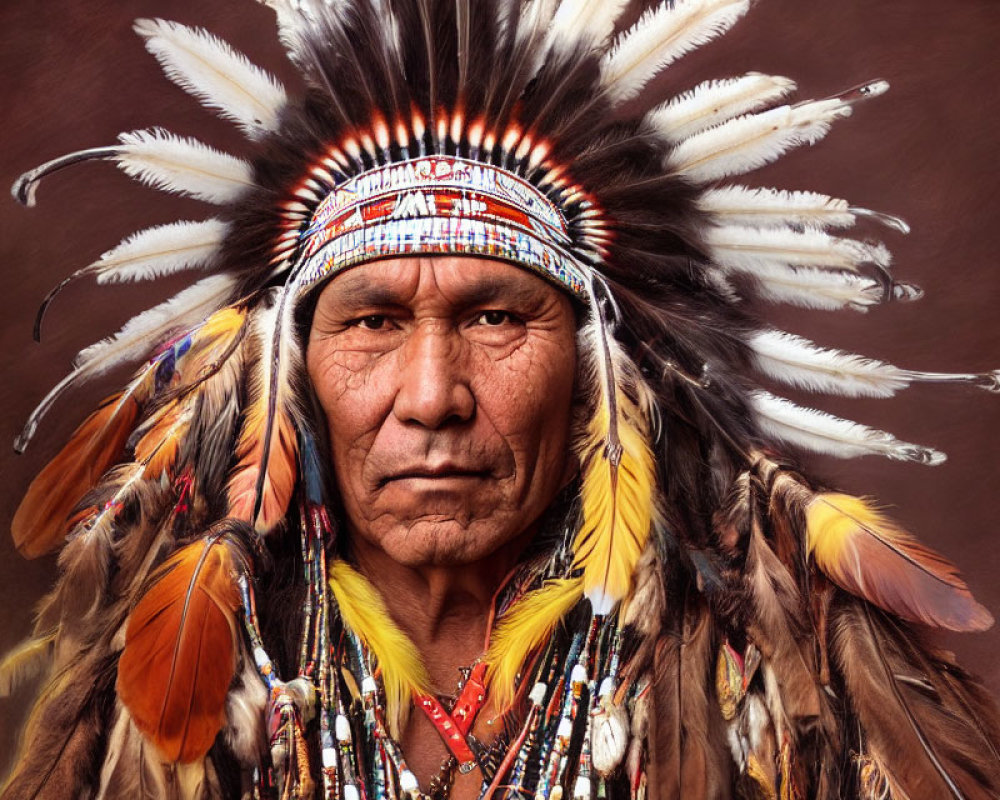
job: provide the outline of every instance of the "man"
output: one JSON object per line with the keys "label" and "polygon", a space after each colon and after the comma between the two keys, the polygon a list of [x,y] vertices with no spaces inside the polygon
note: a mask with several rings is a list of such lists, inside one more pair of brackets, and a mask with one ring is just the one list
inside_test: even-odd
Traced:
{"label": "man", "polygon": [[879,81],[822,101],[783,105],[790,82],[757,74],[706,85],[633,119],[625,103],[668,62],[736,21],[746,2],[691,2],[659,7],[611,44],[617,6],[568,0],[559,4],[423,3],[275,4],[283,39],[311,87],[301,101],[207,34],[162,21],[139,20],[137,30],[173,78],[260,140],[247,163],[161,131],[124,133],[118,145],[73,154],[25,175],[14,189],[26,201],[44,174],[83,158],[110,158],[144,181],[224,206],[223,219],[143,230],[84,271],[107,281],[202,266],[212,273],[88,351],[29,422],[19,446],[62,389],[161,343],[123,392],[104,404],[32,486],[13,523],[15,540],[29,556],[65,543],[60,584],[41,610],[35,638],[9,662],[50,672],[7,796],[372,796],[849,797],[988,796],[1000,786],[996,723],[988,699],[944,656],[922,647],[899,619],[975,631],[993,621],[949,566],[859,499],[815,489],[776,453],[781,441],[820,451],[937,463],[939,453],[754,391],[751,365],[778,380],[846,394],[888,395],[914,381],[947,379],[993,387],[996,376],[922,374],[823,350],[752,320],[744,303],[756,296],[822,308],[863,307],[917,293],[888,277],[885,248],[827,232],[864,218],[901,228],[901,222],[821,196],[716,186],[824,133],[832,122],[887,87]]}

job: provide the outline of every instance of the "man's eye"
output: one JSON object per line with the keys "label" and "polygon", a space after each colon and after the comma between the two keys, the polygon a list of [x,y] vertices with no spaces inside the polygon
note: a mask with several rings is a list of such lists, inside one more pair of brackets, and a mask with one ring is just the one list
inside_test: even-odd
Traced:
{"label": "man's eye", "polygon": [[354,320],[352,324],[357,327],[367,330],[379,330],[385,327],[387,320],[386,316],[382,315],[369,315]]}
{"label": "man's eye", "polygon": [[513,315],[509,312],[497,310],[489,310],[480,313],[475,322],[479,325],[492,326],[498,326],[516,321]]}

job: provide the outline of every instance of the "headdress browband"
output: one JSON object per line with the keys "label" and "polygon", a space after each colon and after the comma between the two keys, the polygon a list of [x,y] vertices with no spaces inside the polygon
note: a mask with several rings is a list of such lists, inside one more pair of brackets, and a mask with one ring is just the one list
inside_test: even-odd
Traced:
{"label": "headdress browband", "polygon": [[413,254],[469,254],[499,259],[527,267],[580,297],[586,296],[585,268],[572,253],[568,225],[560,209],[536,187],[514,174],[493,165],[456,157],[436,155],[380,166],[353,177],[333,189],[316,209],[300,239],[301,287],[307,288],[352,266],[379,258]]}

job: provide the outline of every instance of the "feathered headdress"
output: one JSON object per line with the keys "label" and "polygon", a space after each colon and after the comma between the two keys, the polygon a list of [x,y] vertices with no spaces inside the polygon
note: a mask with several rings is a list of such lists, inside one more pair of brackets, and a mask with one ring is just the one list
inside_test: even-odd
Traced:
{"label": "feathered headdress", "polygon": [[[29,726],[29,742],[61,731],[76,753],[108,752],[76,779],[106,795],[156,781],[217,788],[215,741],[275,791],[310,785],[305,730],[318,712],[323,782],[348,798],[387,780],[410,792],[412,776],[392,742],[409,700],[428,691],[420,662],[365,579],[342,562],[326,564],[335,527],[327,515],[296,316],[311,289],[356,264],[411,253],[467,254],[513,262],[567,292],[585,308],[577,343],[588,418],[578,431],[579,495],[561,548],[504,608],[482,675],[502,708],[527,697],[530,710],[510,758],[495,766],[490,793],[504,781],[546,795],[560,784],[587,798],[598,782],[626,772],[630,791],[664,777],[670,757],[708,774],[735,774],[770,797],[830,792],[845,779],[839,751],[850,737],[860,781],[911,797],[924,780],[967,793],[976,781],[1000,788],[995,731],[976,717],[974,687],[901,634],[897,618],[959,630],[982,630],[992,622],[949,563],[900,530],[867,501],[815,489],[777,456],[787,446],[844,457],[876,455],[934,465],[944,454],[770,394],[763,380],[826,394],[888,397],[916,382],[954,382],[1000,391],[1000,373],[950,375],[914,371],[815,344],[763,321],[770,303],[852,312],[919,297],[921,291],[893,276],[889,250],[870,236],[907,232],[903,221],[814,192],[749,188],[740,177],[824,137],[832,125],[889,88],[878,79],[821,99],[796,99],[791,79],[754,73],[704,83],[649,109],[642,88],[682,55],[724,33],[747,12],[750,0],[676,0],[653,6],[629,29],[616,27],[625,3],[606,0],[271,0],[283,44],[308,85],[300,98],[206,31],[161,20],[138,20],[135,28],[170,79],[241,128],[250,141],[240,158],[158,128],[121,133],[117,143],[56,158],[19,178],[12,193],[29,206],[46,174],[86,159],[109,160],[143,183],[215,205],[209,218],[141,230],[67,278],[45,299],[37,321],[66,282],[89,275],[106,284],[198,271],[193,284],[80,353],[70,373],[41,401],[15,445],[23,451],[44,414],[67,390],[124,362],[146,360],[127,387],[91,415],[32,485],[12,524],[18,549],[31,557],[62,546],[62,580],[41,610],[34,639],[0,667],[4,678],[38,667],[53,676]],[[269,570],[265,551],[297,555],[307,584],[298,679],[282,683],[266,649],[253,591]],[[332,650],[350,660],[367,711],[363,732],[352,728],[339,677],[328,670]],[[11,785],[26,792],[48,786],[39,746],[16,767]],[[368,773],[354,741],[380,740],[387,774]],[[58,702],[83,662],[108,677]],[[890,711],[865,695],[876,682],[889,688]],[[254,738],[268,707],[271,752]],[[709,712],[716,655],[721,717]],[[712,726],[729,731],[731,753],[718,749]],[[925,761],[901,765],[898,752],[912,745]],[[934,738],[950,726],[962,730],[941,751]],[[650,688],[676,679],[672,702]],[[581,613],[588,617],[579,636],[566,629]],[[831,763],[796,758],[811,748]],[[524,751],[542,768],[518,765]],[[910,728],[884,721],[895,712]]]}

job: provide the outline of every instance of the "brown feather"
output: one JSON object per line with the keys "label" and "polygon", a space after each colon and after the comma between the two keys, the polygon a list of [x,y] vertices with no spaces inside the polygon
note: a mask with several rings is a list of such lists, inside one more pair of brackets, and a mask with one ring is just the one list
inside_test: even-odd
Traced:
{"label": "brown feather", "polygon": [[[942,677],[941,670],[914,642],[913,634],[862,601],[842,596],[832,611],[834,655],[843,679],[851,709],[861,725],[869,750],[897,786],[909,797],[953,798],[957,800],[983,800],[1000,795],[1000,763],[995,754],[995,742],[984,735],[983,724],[968,713],[948,689],[940,693],[936,687],[948,681]],[[996,714],[989,706],[977,710],[986,717]],[[954,676],[960,687],[963,683],[960,677]],[[995,732],[995,720],[988,726]]]}
{"label": "brown feather", "polygon": [[3,800],[58,800],[90,796],[97,783],[101,749],[113,699],[112,684],[113,669],[105,646],[90,649],[70,667],[56,674],[38,698],[25,726],[18,758],[0,790]]}
{"label": "brown feather", "polygon": [[725,724],[713,691],[714,663],[714,629],[710,611],[701,600],[692,598],[685,611],[682,634],[663,637],[657,647],[649,722],[649,784],[653,797],[689,800],[720,800],[731,796],[732,776],[732,759],[725,741]]}
{"label": "brown feather", "polygon": [[748,548],[746,574],[753,599],[755,613],[748,627],[748,636],[760,648],[765,660],[777,674],[782,688],[782,700],[791,722],[809,724],[821,715],[822,705],[816,672],[811,655],[811,642],[801,622],[805,617],[806,610],[792,576],[769,547],[762,533],[758,522],[754,520]]}
{"label": "brown feather", "polygon": [[241,602],[236,584],[234,558],[225,539],[214,537],[186,546],[173,555],[155,575],[155,580],[129,617],[124,651],[119,664],[118,694],[132,716],[137,728],[150,738],[167,761],[193,762],[205,756],[223,724],[226,694],[235,670],[237,635],[235,613]]}
{"label": "brown feather", "polygon": [[26,558],[35,558],[59,547],[68,529],[67,521],[74,508],[105,472],[122,456],[126,442],[141,408],[134,396],[121,393],[108,398],[78,427],[65,447],[35,478],[18,508],[11,524],[11,532],[16,547]]}
{"label": "brown feather", "polygon": [[898,527],[865,500],[842,494],[822,493],[814,496],[807,508],[807,534],[808,548],[820,570],[842,588],[908,620],[958,631],[980,631],[988,629],[994,622],[990,613],[975,600],[953,564]]}

